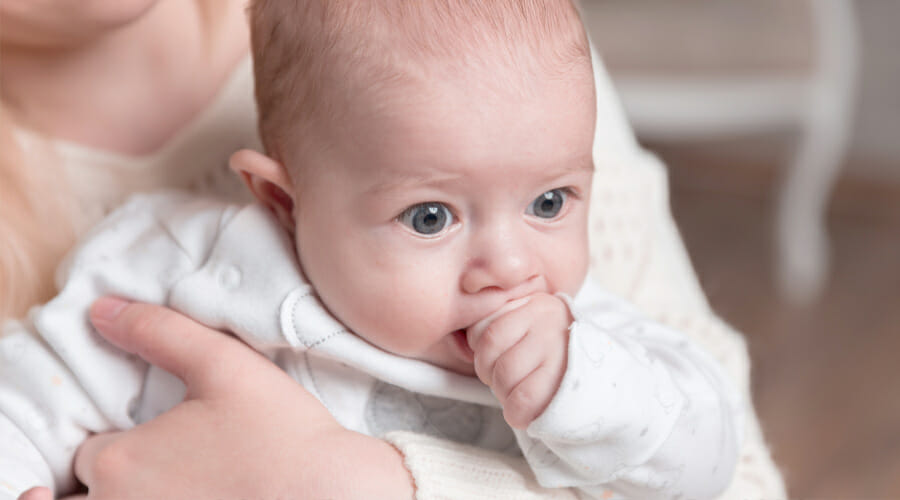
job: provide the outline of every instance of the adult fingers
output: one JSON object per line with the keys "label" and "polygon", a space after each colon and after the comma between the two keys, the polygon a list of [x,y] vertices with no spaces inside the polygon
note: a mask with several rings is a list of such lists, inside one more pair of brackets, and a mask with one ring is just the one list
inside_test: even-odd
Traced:
{"label": "adult fingers", "polygon": [[[28,490],[27,490],[19,496],[18,500],[53,500],[53,492],[51,492],[49,488],[42,486],[36,486]],[[60,497],[60,500],[87,500],[87,495],[71,495],[66,497]]]}
{"label": "adult fingers", "polygon": [[[34,487],[22,493],[17,500],[53,500],[53,496],[51,490],[45,487]],[[86,495],[73,495],[71,496],[61,497],[60,500],[85,500],[87,499]]]}
{"label": "adult fingers", "polygon": [[49,488],[43,487],[34,487],[22,493],[18,498],[18,500],[53,500],[52,492]]}
{"label": "adult fingers", "polygon": [[[234,338],[212,329],[170,309],[160,306],[125,301],[117,298],[106,297],[96,300],[90,310],[90,319],[101,334],[114,345],[168,371],[183,380],[188,388],[189,397],[203,394],[231,378],[218,376],[230,373],[234,365],[228,361],[239,351],[243,367],[247,362],[247,355],[251,350]],[[262,361],[262,357],[254,353],[255,357]]]}
{"label": "adult fingers", "polygon": [[[89,487],[97,482],[98,459],[108,447],[122,436],[123,432],[110,432],[91,436],[80,445],[77,450],[74,461],[74,472],[77,479]],[[99,461],[101,465],[117,461],[114,459],[105,458]],[[108,451],[104,457],[109,457]],[[110,474],[114,471],[106,471]]]}

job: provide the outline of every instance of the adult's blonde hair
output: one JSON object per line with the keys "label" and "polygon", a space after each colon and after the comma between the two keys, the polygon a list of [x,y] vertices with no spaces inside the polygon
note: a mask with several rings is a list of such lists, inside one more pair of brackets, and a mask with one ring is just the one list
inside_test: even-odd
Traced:
{"label": "adult's blonde hair", "polygon": [[64,182],[59,182],[59,167],[49,147],[35,147],[25,151],[14,135],[15,117],[7,107],[0,104],[0,320],[22,317],[29,307],[44,302],[53,296],[55,289],[53,277],[59,261],[75,240],[75,214],[70,209],[71,194]]}
{"label": "adult's blonde hair", "polygon": [[[348,107],[344,103],[354,95],[376,90],[435,69],[479,65],[490,68],[498,64],[509,63],[519,71],[560,71],[566,64],[591,61],[588,42],[575,4],[570,0],[253,0],[249,12],[260,134],[267,153],[285,164],[296,147],[316,130],[325,127]],[[507,82],[486,82],[504,86]]]}

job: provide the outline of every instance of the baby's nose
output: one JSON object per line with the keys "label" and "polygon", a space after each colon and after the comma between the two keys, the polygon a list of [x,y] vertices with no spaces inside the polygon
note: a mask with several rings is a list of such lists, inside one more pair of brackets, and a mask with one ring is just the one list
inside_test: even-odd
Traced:
{"label": "baby's nose", "polygon": [[510,291],[528,283],[539,276],[539,263],[533,251],[523,242],[501,240],[485,245],[484,249],[470,260],[461,278],[461,285],[464,292],[472,294],[487,290]]}

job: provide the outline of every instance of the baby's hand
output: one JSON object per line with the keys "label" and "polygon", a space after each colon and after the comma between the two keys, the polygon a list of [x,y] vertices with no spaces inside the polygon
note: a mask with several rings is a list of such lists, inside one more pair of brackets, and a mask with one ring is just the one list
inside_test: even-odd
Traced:
{"label": "baby's hand", "polygon": [[556,393],[565,372],[567,360],[568,328],[573,320],[565,303],[559,298],[550,294],[539,293],[511,302],[493,314],[469,328],[467,332],[468,341],[474,353],[474,365],[477,376],[492,389],[502,405],[505,419],[514,428],[523,429],[541,414]]}

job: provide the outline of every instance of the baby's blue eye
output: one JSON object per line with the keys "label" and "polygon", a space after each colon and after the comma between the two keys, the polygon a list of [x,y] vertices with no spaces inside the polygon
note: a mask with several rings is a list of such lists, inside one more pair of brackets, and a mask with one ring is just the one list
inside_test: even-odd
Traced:
{"label": "baby's blue eye", "polygon": [[444,204],[435,202],[429,202],[413,206],[404,211],[399,218],[401,222],[412,229],[417,233],[424,236],[433,236],[437,235],[446,229],[453,221],[453,217],[452,213]]}
{"label": "baby's blue eye", "polygon": [[536,216],[540,218],[551,219],[558,215],[566,201],[566,193],[561,189],[553,189],[542,194],[535,199],[528,208],[527,214]]}

